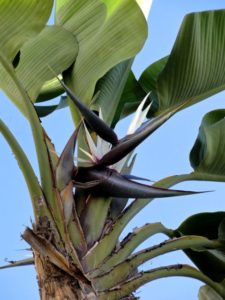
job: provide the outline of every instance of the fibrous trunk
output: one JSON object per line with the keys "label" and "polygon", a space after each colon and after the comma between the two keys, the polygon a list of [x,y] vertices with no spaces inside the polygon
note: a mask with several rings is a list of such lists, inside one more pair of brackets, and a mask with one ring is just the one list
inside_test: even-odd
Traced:
{"label": "fibrous trunk", "polygon": [[40,297],[41,300],[96,300],[98,299],[92,289],[91,285],[83,284],[81,288],[81,284],[76,279],[52,264],[48,259],[45,259],[38,254],[39,253],[34,252],[35,261]]}

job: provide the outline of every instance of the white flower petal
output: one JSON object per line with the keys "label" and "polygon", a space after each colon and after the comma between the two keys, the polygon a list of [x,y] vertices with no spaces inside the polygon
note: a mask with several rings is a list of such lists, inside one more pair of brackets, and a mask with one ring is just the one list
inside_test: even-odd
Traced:
{"label": "white flower petal", "polygon": [[86,136],[88,144],[91,154],[95,156],[95,154],[96,156],[98,151],[96,146],[88,130],[84,124],[84,126],[86,134]]}
{"label": "white flower petal", "polygon": [[140,117],[139,122],[137,125],[137,129],[140,125],[141,127],[141,125],[145,119],[150,108],[152,104],[151,102],[145,109],[142,113]]}
{"label": "white flower petal", "polygon": [[141,125],[146,116],[149,109],[151,105],[151,103],[143,112],[142,110],[146,101],[148,98],[150,94],[149,92],[141,102],[136,111],[130,125],[128,129],[127,134],[131,134],[135,132],[137,128]]}

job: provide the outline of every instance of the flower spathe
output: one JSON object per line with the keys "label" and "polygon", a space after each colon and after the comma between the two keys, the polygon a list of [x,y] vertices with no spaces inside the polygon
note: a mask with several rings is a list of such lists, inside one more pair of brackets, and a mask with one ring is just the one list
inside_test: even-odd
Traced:
{"label": "flower spathe", "polygon": [[[88,130],[84,124],[85,127],[87,143],[89,148],[89,152],[86,151],[81,148],[80,149],[88,158],[92,163],[97,163],[106,153],[110,151],[111,145],[106,141],[99,136],[97,135],[96,145],[92,138]],[[143,110],[145,104],[147,99],[148,99],[150,93],[149,92],[141,102],[136,111],[130,124],[128,129],[127,134],[133,134],[136,130],[143,122],[150,108],[151,104],[151,103]],[[124,157],[124,158],[112,166],[110,167],[120,172],[123,167],[123,166],[127,159],[127,157]],[[104,120],[101,109],[100,109],[99,113],[99,117],[103,120]]]}

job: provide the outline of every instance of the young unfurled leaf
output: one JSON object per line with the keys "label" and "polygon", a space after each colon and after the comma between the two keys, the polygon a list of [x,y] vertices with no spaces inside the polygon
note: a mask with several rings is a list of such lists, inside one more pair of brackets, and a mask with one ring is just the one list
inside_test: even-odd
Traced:
{"label": "young unfurled leaf", "polygon": [[59,159],[59,161],[58,165],[56,169],[56,180],[57,186],[60,191],[62,191],[65,187],[71,180],[74,169],[74,150],[76,143],[77,137],[79,130],[79,126],[74,132],[67,143]]}
{"label": "young unfurled leaf", "polygon": [[112,145],[116,145],[118,143],[118,139],[117,136],[113,130],[102,120],[91,110],[83,103],[79,100],[77,96],[66,86],[64,82],[59,79],[60,82],[68,95],[79,110],[81,114],[90,127],[102,138],[106,141],[110,142]]}
{"label": "young unfurled leaf", "polygon": [[138,183],[127,179],[114,170],[107,168],[79,168],[77,175],[74,179],[76,183],[76,181],[87,183],[90,181],[100,180],[99,184],[94,187],[90,189],[90,192],[95,195],[109,197],[132,198],[139,198],[168,197],[186,195],[193,194],[197,192],[175,190],[171,190],[167,189],[159,188]]}

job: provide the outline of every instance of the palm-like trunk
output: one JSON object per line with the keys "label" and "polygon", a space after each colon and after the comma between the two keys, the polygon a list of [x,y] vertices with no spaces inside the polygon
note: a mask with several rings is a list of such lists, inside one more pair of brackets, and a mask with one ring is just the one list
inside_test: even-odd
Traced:
{"label": "palm-like trunk", "polygon": [[39,254],[36,252],[34,253],[35,259],[35,265],[37,274],[40,296],[41,300],[60,300],[64,299],[71,300],[77,300],[86,299],[84,294],[82,292],[77,281],[69,275],[59,269],[46,259],[41,258]]}
{"label": "palm-like trunk", "polygon": [[[73,277],[56,267],[46,259],[41,258],[39,254],[35,252],[34,254],[35,258],[35,264],[37,275],[40,297],[41,300],[65,300],[63,299],[70,300],[98,300],[98,296],[95,293],[90,285],[85,284],[81,286],[79,282]],[[134,300],[138,298],[131,294],[131,295],[121,298],[121,300]]]}

